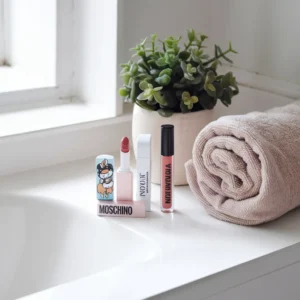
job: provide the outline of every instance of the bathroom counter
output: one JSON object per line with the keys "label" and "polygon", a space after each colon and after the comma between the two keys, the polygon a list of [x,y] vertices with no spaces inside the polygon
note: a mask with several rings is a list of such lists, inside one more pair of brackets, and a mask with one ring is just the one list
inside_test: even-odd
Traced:
{"label": "bathroom counter", "polygon": [[[106,217],[107,222],[113,222],[118,223],[142,235],[153,242],[158,249],[146,262],[109,270],[72,282],[62,285],[25,297],[28,300],[74,300],[85,299],[89,300],[108,299],[140,299],[166,293],[156,298],[171,299],[194,298],[198,299],[219,299],[216,295],[247,283],[297,263],[300,259],[300,210],[296,210],[276,221],[265,225],[254,227],[245,227],[223,222],[215,219],[208,215],[200,204],[194,197],[187,186],[175,188],[175,212],[171,214],[161,214],[159,207],[160,189],[159,185],[152,185],[152,210],[145,219],[118,218]],[[30,195],[58,199],[76,206],[92,214],[96,214],[94,158],[84,160],[0,178],[0,191],[9,192],[21,195]]]}

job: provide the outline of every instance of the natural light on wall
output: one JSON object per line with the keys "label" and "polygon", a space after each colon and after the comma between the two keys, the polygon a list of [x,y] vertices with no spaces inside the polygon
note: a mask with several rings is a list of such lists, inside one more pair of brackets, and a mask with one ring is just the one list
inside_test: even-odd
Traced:
{"label": "natural light on wall", "polygon": [[[7,106],[34,103],[34,107],[41,106],[50,106],[70,103],[85,104],[79,110],[86,109],[87,119],[104,118],[111,118],[122,113],[122,102],[117,100],[116,94],[117,64],[117,0],[91,0],[87,1],[77,0],[0,0],[0,113],[7,110]],[[95,109],[86,108],[91,105],[102,111],[100,116],[96,115]],[[79,117],[78,122],[82,119],[82,112]]]}
{"label": "natural light on wall", "polygon": [[4,62],[4,1],[2,0],[0,0],[0,66],[3,66]]}
{"label": "natural light on wall", "polygon": [[69,48],[72,46],[72,19],[67,15],[72,13],[72,1],[66,0],[61,1],[53,0],[40,1],[38,0],[0,0],[0,56],[2,63],[0,70],[0,105],[26,103],[29,101],[48,101],[52,99],[64,98],[71,94],[71,78],[72,74],[71,65],[72,53]]}
{"label": "natural light on wall", "polygon": [[55,86],[55,82],[56,78],[55,73],[56,49],[56,0],[49,1],[29,0],[25,1],[19,0],[1,0],[2,30],[1,40],[2,50],[2,60],[7,67],[1,70],[1,79],[0,92],[11,91],[20,89],[48,87]]}

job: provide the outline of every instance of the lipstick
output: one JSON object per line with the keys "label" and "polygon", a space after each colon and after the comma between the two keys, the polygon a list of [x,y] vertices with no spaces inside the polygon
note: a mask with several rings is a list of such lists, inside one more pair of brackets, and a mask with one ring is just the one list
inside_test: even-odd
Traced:
{"label": "lipstick", "polygon": [[173,212],[173,172],[174,142],[174,126],[167,124],[161,126],[161,212]]}
{"label": "lipstick", "polygon": [[132,170],[130,166],[130,145],[129,140],[126,136],[121,140],[120,151],[120,167],[117,171],[117,201],[132,201],[133,199],[133,174]]}

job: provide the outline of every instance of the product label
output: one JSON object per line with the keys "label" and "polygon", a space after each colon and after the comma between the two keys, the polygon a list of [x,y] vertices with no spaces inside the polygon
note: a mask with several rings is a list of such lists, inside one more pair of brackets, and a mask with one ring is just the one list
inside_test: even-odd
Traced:
{"label": "product label", "polygon": [[173,167],[174,169],[173,162],[173,157],[171,156],[162,156],[161,159],[161,207],[164,209],[172,209],[173,207],[173,178]]}
{"label": "product label", "polygon": [[133,208],[130,206],[125,206],[109,205],[103,204],[105,205],[99,205],[98,207],[99,211],[98,212],[99,214],[114,215],[132,215],[133,211]]}
{"label": "product label", "polygon": [[149,192],[148,188],[149,186],[149,174],[147,171],[146,174],[139,173],[139,193],[140,197],[145,197]]}
{"label": "product label", "polygon": [[171,204],[172,198],[172,165],[170,164],[166,164],[165,167],[165,203],[167,204]]}
{"label": "product label", "polygon": [[107,158],[103,157],[96,161],[96,170],[97,174],[96,178],[97,194],[97,199],[100,200],[113,200],[114,198],[114,163],[112,159]]}

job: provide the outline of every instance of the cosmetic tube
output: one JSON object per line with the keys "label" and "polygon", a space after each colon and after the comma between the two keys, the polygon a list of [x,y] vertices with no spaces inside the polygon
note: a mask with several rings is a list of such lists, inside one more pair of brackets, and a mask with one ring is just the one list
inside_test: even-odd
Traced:
{"label": "cosmetic tube", "polygon": [[173,177],[174,169],[173,171],[174,165],[173,161],[174,155],[174,126],[166,124],[161,126],[161,212],[173,212],[174,207],[173,194]]}
{"label": "cosmetic tube", "polygon": [[146,210],[151,212],[151,134],[140,134],[138,137],[137,143],[136,166],[136,200],[142,200],[145,202]]}

